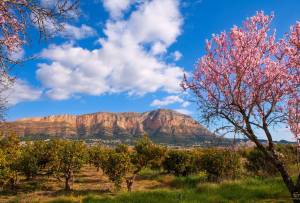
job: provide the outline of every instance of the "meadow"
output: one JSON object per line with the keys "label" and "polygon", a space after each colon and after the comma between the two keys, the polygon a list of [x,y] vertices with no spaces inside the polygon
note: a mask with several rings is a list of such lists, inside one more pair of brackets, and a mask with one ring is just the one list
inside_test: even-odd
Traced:
{"label": "meadow", "polygon": [[288,192],[283,183],[280,177],[251,177],[234,180],[228,180],[217,183],[211,183],[207,182],[202,174],[192,175],[185,177],[176,177],[159,171],[148,169],[148,168],[141,171],[134,184],[132,192],[126,192],[124,189],[119,192],[115,192],[111,189],[113,185],[101,171],[97,171],[95,167],[87,165],[74,177],[73,190],[69,192],[63,191],[64,183],[51,177],[39,176],[30,181],[22,179],[19,186],[15,192],[2,192],[0,196],[0,202],[28,202],[71,203],[81,202],[92,203],[155,203],[163,202],[164,203],[179,203],[214,202],[292,202]]}

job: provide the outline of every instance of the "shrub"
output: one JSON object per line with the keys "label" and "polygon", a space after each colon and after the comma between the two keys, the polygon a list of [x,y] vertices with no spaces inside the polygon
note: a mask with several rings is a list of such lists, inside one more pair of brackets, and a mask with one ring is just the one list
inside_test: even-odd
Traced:
{"label": "shrub", "polygon": [[240,160],[240,156],[237,152],[227,149],[206,149],[201,156],[200,162],[200,166],[202,170],[204,170],[207,174],[209,180],[212,181],[219,181],[220,179],[229,178],[235,178],[240,174],[241,164]]}
{"label": "shrub", "polygon": [[83,142],[79,141],[75,141],[61,140],[62,141],[57,141],[51,144],[55,144],[56,148],[57,154],[53,155],[53,158],[51,162],[53,173],[59,176],[63,176],[65,179],[65,190],[67,191],[71,190],[71,184],[73,180],[74,173],[79,171],[85,162],[86,160],[86,150],[85,145]]}
{"label": "shrub", "polygon": [[20,158],[21,154],[20,142],[18,138],[14,133],[1,137],[0,142],[0,147],[1,151],[0,156],[1,161],[0,165],[0,181],[2,186],[0,187],[9,186],[10,190],[14,190],[16,185],[18,181],[18,162]]}
{"label": "shrub", "polygon": [[137,141],[134,146],[134,151],[132,155],[132,160],[133,164],[137,167],[138,172],[143,168],[147,167],[156,168],[160,168],[165,155],[166,149],[154,143],[145,135],[145,136]]}
{"label": "shrub", "polygon": [[29,179],[34,177],[37,175],[40,168],[38,162],[39,161],[38,158],[39,158],[36,153],[34,146],[32,144],[28,144],[22,148],[21,155],[18,161],[18,171],[25,175],[27,179]]}
{"label": "shrub", "polygon": [[101,145],[94,145],[96,146],[92,146],[88,151],[89,156],[88,158],[88,162],[93,165],[97,168],[97,170],[98,172],[100,168],[103,169],[106,160],[107,160],[109,152],[113,151]]}
{"label": "shrub", "polygon": [[149,139],[147,135],[144,135],[142,138],[137,140],[134,147],[134,151],[130,155],[133,166],[132,175],[126,178],[127,190],[130,191],[132,190],[133,183],[137,174],[144,168],[146,167],[157,168],[157,169],[161,167],[162,161],[165,155],[165,148],[162,147],[154,143]]}
{"label": "shrub", "polygon": [[126,175],[131,171],[132,167],[130,158],[129,153],[125,152],[123,151],[125,150],[118,151],[120,150],[116,150],[108,153],[107,154],[107,159],[104,160],[103,165],[103,172],[108,176],[109,180],[113,182],[115,186],[115,188],[118,192],[121,188],[121,185],[124,180]]}
{"label": "shrub", "polygon": [[1,148],[0,150],[0,188],[3,189],[3,187],[7,184],[10,177],[10,170],[8,165],[9,163],[5,154],[3,150]]}
{"label": "shrub", "polygon": [[172,173],[176,176],[187,176],[198,171],[199,169],[196,163],[197,158],[193,152],[192,151],[182,150],[170,150],[167,154],[165,159],[163,163],[164,170],[168,172],[168,173]]}
{"label": "shrub", "polygon": [[280,157],[282,160],[286,165],[290,165],[297,164],[298,162],[298,158],[297,145],[293,144],[278,144],[277,146],[276,144],[276,149],[280,155]]}
{"label": "shrub", "polygon": [[269,159],[267,159],[263,152],[257,149],[258,148],[253,148],[253,149],[249,151],[246,155],[246,162],[245,167],[247,171],[251,174],[259,176],[273,176],[277,175],[277,170]]}

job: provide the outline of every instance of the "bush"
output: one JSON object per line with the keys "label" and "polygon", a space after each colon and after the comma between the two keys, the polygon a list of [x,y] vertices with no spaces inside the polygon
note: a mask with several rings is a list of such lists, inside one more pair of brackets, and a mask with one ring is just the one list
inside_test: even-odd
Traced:
{"label": "bush", "polygon": [[32,144],[28,144],[22,148],[21,155],[18,161],[18,171],[25,175],[27,179],[29,179],[34,177],[37,175],[40,168],[38,162],[38,156],[35,155],[36,151],[33,149],[35,149]]}
{"label": "bush", "polygon": [[281,160],[287,165],[293,165],[298,163],[298,158],[297,145],[293,144],[279,144],[275,146],[277,151],[280,155]]}
{"label": "bush", "polygon": [[[109,180],[113,182],[115,186],[115,188],[118,192],[121,188],[121,184],[122,184],[124,180],[126,175],[131,171],[132,167],[130,157],[128,153],[123,150],[120,151],[118,147],[115,151],[112,151],[107,154],[107,159],[104,160],[103,165],[103,172],[108,176]],[[123,146],[122,147],[124,150]]]}
{"label": "bush", "polygon": [[163,169],[169,173],[173,173],[176,176],[187,176],[193,173],[195,173],[200,170],[199,169],[197,162],[197,158],[196,154],[191,151],[183,150],[170,150],[167,154],[165,159],[163,163]]}
{"label": "bush", "polygon": [[19,138],[14,134],[12,133],[7,135],[0,138],[0,150],[1,148],[0,157],[0,183],[2,188],[3,188],[7,186],[12,190],[14,190],[16,185],[18,182],[18,171],[19,161],[21,154],[21,150]]}
{"label": "bush", "polygon": [[88,151],[89,156],[88,158],[88,162],[93,165],[97,168],[97,170],[98,172],[100,168],[103,169],[105,162],[105,160],[107,160],[109,152],[113,151],[112,150],[101,145],[94,145],[96,146],[92,146]]}
{"label": "bush", "polygon": [[240,175],[241,167],[240,156],[237,152],[227,149],[207,149],[209,150],[205,150],[201,156],[200,163],[201,169],[205,171],[207,174],[209,180],[212,181],[219,181],[220,179],[229,178],[235,178]]}
{"label": "bush", "polygon": [[270,160],[266,158],[266,157],[263,152],[256,148],[251,149],[246,155],[246,162],[245,167],[248,172],[253,175],[260,176],[273,176],[277,175],[277,170]]}
{"label": "bush", "polygon": [[84,143],[80,141],[59,140],[51,143],[51,144],[57,147],[56,149],[57,153],[55,157],[53,154],[53,159],[51,162],[53,173],[56,175],[64,177],[65,181],[65,190],[67,191],[71,190],[71,184],[73,181],[74,173],[79,172],[81,168],[84,164],[86,161],[86,147]]}
{"label": "bush", "polygon": [[134,150],[132,154],[132,163],[136,166],[137,170],[138,173],[142,168],[149,167],[153,169],[160,169],[162,165],[163,160],[165,156],[166,148],[160,146],[154,143],[149,139],[147,135],[145,135],[135,143]]}

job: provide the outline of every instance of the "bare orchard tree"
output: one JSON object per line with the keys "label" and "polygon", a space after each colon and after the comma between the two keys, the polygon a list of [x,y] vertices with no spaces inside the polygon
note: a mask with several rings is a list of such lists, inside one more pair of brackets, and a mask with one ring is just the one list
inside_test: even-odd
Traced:
{"label": "bare orchard tree", "polygon": [[14,79],[9,74],[10,69],[21,62],[18,58],[14,57],[14,54],[21,50],[24,45],[30,43],[28,31],[33,29],[37,30],[41,39],[48,39],[53,33],[63,29],[63,23],[77,14],[79,4],[79,0],[5,0],[1,0],[0,3],[0,114],[3,119],[3,111],[5,107],[5,98],[3,98],[2,93],[13,83]]}

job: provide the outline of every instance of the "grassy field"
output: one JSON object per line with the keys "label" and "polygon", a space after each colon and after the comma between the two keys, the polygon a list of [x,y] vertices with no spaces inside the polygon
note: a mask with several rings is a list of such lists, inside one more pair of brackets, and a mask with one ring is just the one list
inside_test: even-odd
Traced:
{"label": "grassy field", "polygon": [[225,181],[221,183],[208,183],[204,181],[202,174],[188,177],[176,177],[169,175],[165,175],[149,170],[143,170],[134,185],[133,192],[129,193],[124,191],[116,193],[112,191],[113,186],[104,176],[93,167],[86,166],[76,177],[73,186],[73,191],[69,193],[63,192],[63,182],[50,178],[41,177],[35,180],[29,181],[21,180],[16,193],[1,193],[0,198],[0,202],[42,202],[59,203],[63,202],[108,203],[168,203],[191,202],[191,203],[202,202],[291,202],[287,191],[280,178],[260,179],[262,178],[246,178],[234,181]]}

